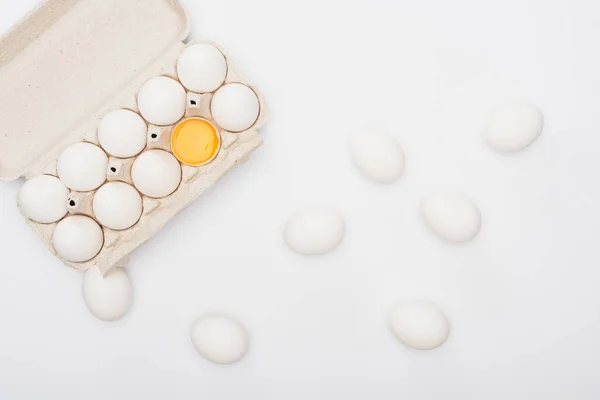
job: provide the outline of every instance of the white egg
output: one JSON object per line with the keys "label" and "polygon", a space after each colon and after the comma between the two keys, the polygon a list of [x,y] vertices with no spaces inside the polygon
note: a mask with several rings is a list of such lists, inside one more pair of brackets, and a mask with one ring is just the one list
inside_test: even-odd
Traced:
{"label": "white egg", "polygon": [[113,321],[122,318],[128,311],[132,302],[132,287],[127,274],[123,268],[117,268],[104,278],[98,268],[95,267],[87,270],[83,278],[82,290],[84,302],[91,313],[102,321]]}
{"label": "white egg", "polygon": [[284,235],[284,240],[291,249],[298,253],[308,255],[320,255],[331,251],[337,247],[342,241],[345,235],[345,224],[343,219],[339,213],[333,210],[322,208],[315,208],[302,211],[291,217],[285,228]]}
{"label": "white egg", "polygon": [[447,339],[450,333],[450,323],[442,311],[436,306],[428,302],[418,301],[409,301],[399,305],[393,309],[389,321],[393,332],[397,339],[409,347],[420,350],[430,350],[441,346]]}
{"label": "white egg", "polygon": [[115,230],[124,230],[136,224],[142,215],[142,198],[138,191],[129,184],[121,182],[109,182],[102,186],[95,194],[93,200],[93,210],[97,220],[105,227]]}
{"label": "white egg", "polygon": [[481,215],[476,205],[468,198],[462,194],[456,192],[446,191],[439,191],[431,194],[424,198],[421,203],[421,209],[426,221],[430,227],[437,235],[446,240],[453,242],[465,242],[474,238],[480,230],[481,226]]}
{"label": "white egg", "polygon": [[186,106],[186,92],[182,85],[174,79],[164,76],[159,76],[149,80],[143,85],[138,93],[138,107],[143,117],[152,124],[163,126],[174,124],[182,118],[185,112]]}
{"label": "white egg", "polygon": [[149,197],[156,198],[164,197],[174,192],[178,187],[181,181],[181,177],[182,173],[181,166],[173,155],[163,150],[151,150],[143,153],[136,159],[132,167],[132,179],[135,186],[141,193]]}
{"label": "white egg", "polygon": [[45,224],[55,222],[63,218],[67,213],[67,203],[70,191],[57,177],[49,175],[40,175],[29,180],[20,188],[17,201],[20,208],[26,217],[34,221]]}
{"label": "white egg", "polygon": [[256,93],[248,87],[239,83],[232,83],[221,87],[214,95],[211,102],[211,113],[217,125],[226,130],[232,132],[241,132],[251,127],[257,120],[260,110],[260,104]]}
{"label": "white egg", "polygon": [[192,45],[183,50],[178,60],[177,67],[178,77],[181,82],[188,90],[198,93],[205,93],[212,92],[219,88],[225,80],[227,73],[227,63],[225,58],[221,51],[212,45],[201,43]]}
{"label": "white egg", "polygon": [[93,258],[98,254],[102,247],[104,242],[104,235],[100,226],[92,219],[86,216],[76,215],[78,216],[70,216],[60,221],[54,230],[53,237],[53,245],[56,252],[59,256],[65,260],[73,262],[84,262]]}
{"label": "white egg", "polygon": [[199,353],[205,358],[213,363],[225,365],[234,363],[240,360],[246,354],[248,347],[248,340],[246,332],[243,326],[238,322],[225,316],[219,315],[209,315],[198,318],[191,327],[191,339],[194,346]]}
{"label": "white egg", "polygon": [[68,187],[73,190],[84,192],[96,189],[104,183],[106,179],[107,173],[108,158],[105,152],[99,147],[90,143],[81,142],[72,145],[62,152],[58,160],[57,169],[60,180]]}
{"label": "white egg", "polygon": [[368,178],[377,183],[390,183],[396,180],[403,174],[405,163],[405,159],[404,152],[395,138],[387,135],[376,133],[366,133],[357,135],[351,138],[350,143],[350,151],[352,160],[357,169]]}
{"label": "white egg", "polygon": [[136,113],[132,111],[124,109],[119,109],[110,112],[104,116],[100,122],[98,129],[98,139],[101,145],[107,153],[115,157],[122,158],[127,158],[132,157],[138,154],[145,148],[147,140],[147,126],[143,118]]}
{"label": "white egg", "polygon": [[484,131],[484,136],[490,146],[496,150],[506,152],[515,151],[520,150],[530,145],[538,138],[542,131],[544,124],[544,117],[540,110],[533,105],[525,103],[517,103],[504,106],[495,110],[488,122]]}

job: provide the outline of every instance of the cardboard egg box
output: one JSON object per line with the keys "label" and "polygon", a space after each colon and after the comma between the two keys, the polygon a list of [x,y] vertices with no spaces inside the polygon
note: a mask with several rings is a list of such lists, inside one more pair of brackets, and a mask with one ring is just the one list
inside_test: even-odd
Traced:
{"label": "cardboard egg box", "polygon": [[[175,0],[46,0],[27,15],[0,39],[0,129],[0,180],[11,181],[23,176],[28,179],[41,174],[57,175],[56,166],[59,155],[70,145],[83,141],[98,145],[97,130],[100,119],[110,111],[121,108],[137,111],[137,91],[148,79],[162,75],[177,79],[176,62],[185,45],[183,41],[189,33],[190,20],[186,10]],[[221,147],[215,159],[203,166],[195,167],[182,164],[182,181],[177,190],[167,197],[156,199],[143,196],[143,214],[139,222],[127,230],[114,231],[104,227],[104,246],[96,257],[84,263],[63,262],[79,270],[97,267],[105,275],[117,266],[126,265],[129,254],[144,242],[236,165],[246,161],[251,153],[263,143],[258,131],[266,119],[266,105],[260,93],[239,71],[222,49],[212,43],[226,56],[228,70],[225,84],[237,82],[250,86],[259,98],[260,114],[254,125],[246,131],[235,133],[227,132],[214,123],[210,111],[212,93],[202,94],[188,92],[185,118],[202,117],[212,122],[217,128],[221,137]],[[155,126],[148,123],[146,150],[161,149],[171,152],[170,135],[174,126]],[[122,181],[131,184],[131,166],[136,158],[124,159],[109,157],[107,181]],[[93,192],[71,192],[69,214],[94,216],[92,209]],[[28,223],[54,254],[52,235],[56,224],[40,224],[28,219]]]}

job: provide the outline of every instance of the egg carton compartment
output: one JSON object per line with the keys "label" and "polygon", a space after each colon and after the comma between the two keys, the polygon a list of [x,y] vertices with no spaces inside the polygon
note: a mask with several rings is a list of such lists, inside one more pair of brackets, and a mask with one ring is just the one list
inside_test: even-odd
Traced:
{"label": "egg carton compartment", "polygon": [[[151,77],[139,86],[134,96],[123,96],[119,102],[103,112],[103,116],[116,109],[130,110],[143,117],[146,124],[146,140],[143,150],[134,157],[121,158],[107,154],[106,179],[100,188],[86,191],[71,190],[67,199],[67,215],[59,221],[47,224],[28,219],[28,223],[51,251],[67,265],[77,269],[96,267],[105,275],[116,267],[126,264],[130,253],[150,238],[173,217],[191,203],[235,166],[247,160],[251,153],[263,143],[258,131],[268,117],[265,102],[260,93],[239,71],[226,53],[217,45],[211,42],[202,41],[188,44],[183,50],[196,45],[214,46],[225,58],[227,71],[223,81],[217,88],[206,94],[185,90],[185,114],[175,122],[168,125],[152,124],[140,109],[138,94]],[[216,154],[208,162],[195,166],[181,161],[181,156],[177,156],[181,174],[179,185],[171,194],[163,197],[146,195],[132,175],[135,162],[149,152],[162,151],[174,155],[172,144],[174,131],[185,121],[194,120],[207,121],[215,127],[219,137],[219,144]],[[132,226],[122,230],[108,228],[95,213],[93,203],[98,192],[107,183],[122,182],[130,185],[140,193],[142,201],[141,217]],[[96,256],[84,262],[75,262],[65,259],[57,252],[53,237],[60,222],[72,216],[86,216],[97,222],[102,230],[102,246]],[[233,131],[222,128],[220,122],[215,120],[211,106],[216,93],[230,85],[240,84],[249,89],[256,95],[259,107],[256,119],[246,130]],[[51,175],[61,179],[58,164],[61,152],[41,169],[28,171],[27,180],[42,175]],[[63,144],[63,150],[78,142],[90,143],[102,148],[96,123],[94,129],[87,130],[82,138]],[[168,77],[180,83],[176,59],[172,62],[166,63],[156,76]]]}

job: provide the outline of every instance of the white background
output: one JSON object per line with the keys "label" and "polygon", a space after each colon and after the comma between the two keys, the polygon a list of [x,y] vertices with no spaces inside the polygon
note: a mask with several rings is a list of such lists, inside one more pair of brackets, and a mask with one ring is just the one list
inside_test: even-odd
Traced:
{"label": "white background", "polygon": [[[246,165],[235,170],[133,255],[128,270],[135,290],[134,305],[125,319],[105,324],[89,314],[81,299],[81,273],[66,268],[48,252],[19,214],[14,202],[21,181],[0,185],[0,399],[212,399],[328,399],[489,399],[600,399],[600,295],[599,288],[600,168],[600,8],[594,0],[496,0],[354,1],[182,0],[192,16],[192,39],[211,38],[227,50],[268,99],[271,115],[264,132],[265,144]],[[431,190],[442,187],[459,189],[471,196],[481,209],[484,223],[480,236],[466,245],[446,245],[425,228],[418,213],[419,200]],[[348,228],[346,240],[336,252],[320,258],[298,257],[283,245],[281,230],[288,216],[302,205],[329,204],[344,213]],[[548,124],[539,140],[524,152],[508,155],[496,154],[486,147],[479,132],[491,106],[509,100],[529,100],[542,108]],[[446,345],[430,353],[409,350],[394,340],[385,322],[392,304],[413,296],[437,302],[452,322],[452,334]],[[197,316],[215,310],[234,315],[246,325],[251,336],[251,351],[239,364],[223,367],[210,364],[196,353],[189,339],[189,327]],[[348,135],[370,129],[396,135],[407,155],[406,175],[396,184],[382,188],[366,181],[352,168],[347,151]],[[0,0],[0,29],[7,30],[36,0]]]}

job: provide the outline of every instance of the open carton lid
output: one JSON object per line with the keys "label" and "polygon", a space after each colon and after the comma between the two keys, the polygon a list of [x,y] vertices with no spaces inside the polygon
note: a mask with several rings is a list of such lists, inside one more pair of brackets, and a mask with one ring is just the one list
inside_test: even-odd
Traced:
{"label": "open carton lid", "polygon": [[9,181],[41,171],[67,146],[82,139],[93,137],[99,120],[109,110],[121,107],[135,108],[135,96],[142,83],[153,76],[159,75],[166,65],[175,63],[189,30],[189,16],[177,0],[45,0],[0,39],[0,152],[0,180]]}

